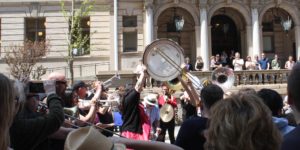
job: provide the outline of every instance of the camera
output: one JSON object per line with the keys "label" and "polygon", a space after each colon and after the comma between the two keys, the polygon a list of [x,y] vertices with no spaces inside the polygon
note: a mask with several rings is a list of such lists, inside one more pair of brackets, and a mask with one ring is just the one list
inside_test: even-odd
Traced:
{"label": "camera", "polygon": [[43,81],[30,81],[28,84],[29,89],[29,93],[45,93],[45,91]]}

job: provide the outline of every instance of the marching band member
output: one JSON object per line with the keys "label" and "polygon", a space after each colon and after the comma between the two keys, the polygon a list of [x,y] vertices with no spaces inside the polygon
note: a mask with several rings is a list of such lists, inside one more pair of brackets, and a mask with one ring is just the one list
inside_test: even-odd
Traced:
{"label": "marching band member", "polygon": [[145,96],[143,101],[144,109],[150,120],[151,127],[150,138],[152,140],[156,140],[156,137],[158,134],[160,119],[159,109],[157,103],[157,99],[158,95],[154,94],[150,94],[146,96]]}
{"label": "marching band member", "polygon": [[146,76],[146,72],[145,74],[146,69],[143,65],[143,69],[140,73],[139,79],[138,80],[134,88],[127,90],[123,96],[123,98],[121,104],[121,110],[123,118],[123,124],[121,129],[121,133],[124,137],[132,139],[141,140],[149,140],[150,134],[150,123],[149,119],[144,110],[143,106],[140,102],[140,93],[142,92],[143,86],[145,82]]}
{"label": "marching band member", "polygon": [[[104,102],[106,103],[102,103],[98,106],[98,110],[97,110],[94,122],[95,125],[101,128],[104,128],[111,131],[111,132],[106,131],[102,131],[102,134],[108,137],[113,136],[114,124],[114,119],[112,113],[112,106],[109,106],[108,102]],[[106,97],[102,97],[109,100],[113,98],[112,96],[108,96]]]}
{"label": "marching band member", "polygon": [[[85,122],[89,122],[93,120],[95,116],[97,108],[96,104],[96,100],[99,98],[102,91],[102,86],[99,81],[98,83],[97,81],[96,86],[96,92],[94,96],[90,101],[90,103],[89,110],[87,114],[80,108],[78,104],[79,100],[78,100],[83,94],[79,92],[75,92],[77,91],[81,91],[77,88],[76,87],[78,86],[74,86],[73,89],[72,95],[73,101],[72,100],[73,104],[72,107],[77,105],[79,108],[78,107],[79,113],[79,121],[75,122],[80,126],[84,126],[85,124]],[[82,95],[78,95],[78,94],[82,94]]]}
{"label": "marching band member", "polygon": [[[160,126],[159,130],[162,130],[157,132],[159,132],[159,134],[157,140],[157,141],[161,141],[164,142],[165,140],[166,129],[167,130],[168,130],[170,141],[172,145],[175,141],[174,133],[175,125],[175,114],[172,119],[168,122],[162,122],[164,121],[160,120]],[[170,104],[173,108],[173,109],[177,108],[177,103],[175,97],[173,97],[170,93],[169,87],[168,86],[164,84],[163,86],[162,84],[162,88],[163,92],[162,95],[160,95],[158,99],[158,103],[160,108],[165,104]]]}

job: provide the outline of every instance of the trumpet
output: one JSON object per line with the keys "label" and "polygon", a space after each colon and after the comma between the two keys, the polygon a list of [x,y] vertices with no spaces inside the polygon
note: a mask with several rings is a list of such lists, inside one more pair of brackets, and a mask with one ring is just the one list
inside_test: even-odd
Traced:
{"label": "trumpet", "polygon": [[116,79],[120,80],[121,78],[119,74],[118,73],[117,71],[114,76],[113,76],[109,79],[102,83],[102,84],[105,89],[111,86],[114,80]]}
{"label": "trumpet", "polygon": [[[116,106],[118,106],[120,102],[120,97],[118,93],[110,93],[112,94],[108,94],[108,98],[103,100],[97,99],[96,102],[97,105],[100,106],[109,107],[118,105]],[[79,100],[79,104],[80,102],[82,106],[86,107],[90,106],[90,100],[80,99]],[[105,103],[104,105],[102,104]]]}
{"label": "trumpet", "polygon": [[75,118],[78,118],[79,116],[79,111],[77,106],[75,106],[70,108],[64,107],[63,109],[65,114],[66,114]]}

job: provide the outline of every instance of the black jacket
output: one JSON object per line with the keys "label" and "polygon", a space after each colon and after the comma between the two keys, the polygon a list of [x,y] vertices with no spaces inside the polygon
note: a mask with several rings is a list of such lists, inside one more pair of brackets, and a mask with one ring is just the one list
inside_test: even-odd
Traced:
{"label": "black jacket", "polygon": [[[37,149],[38,145],[40,150],[40,144],[45,142],[47,140],[48,136],[52,134],[58,130],[62,124],[64,120],[64,114],[62,106],[61,100],[56,94],[52,94],[48,96],[47,100],[49,111],[49,113],[43,116],[37,116],[39,117],[29,119],[21,117],[16,116],[10,130],[11,148],[15,149],[16,150],[23,149],[21,150]],[[43,144],[44,146],[48,146],[47,144]],[[47,147],[42,148],[47,150]]]}

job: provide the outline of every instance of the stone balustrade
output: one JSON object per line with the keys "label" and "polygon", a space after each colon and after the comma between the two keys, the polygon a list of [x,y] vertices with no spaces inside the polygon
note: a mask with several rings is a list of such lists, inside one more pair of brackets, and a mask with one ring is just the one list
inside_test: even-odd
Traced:
{"label": "stone balustrade", "polygon": [[[271,84],[283,84],[287,83],[287,80],[290,70],[282,69],[280,70],[254,70],[250,71],[248,70],[238,71],[234,71],[235,81],[234,85],[236,86],[243,85],[250,85]],[[123,71],[119,72],[120,76],[121,76],[121,80],[116,81],[114,79],[112,87],[116,87],[120,85],[134,85],[136,81],[136,74],[132,73],[132,71]],[[115,71],[100,71],[102,72],[98,72],[97,76],[98,80],[105,81],[112,77],[114,74],[115,76]],[[211,79],[212,71],[193,71],[192,74],[196,76],[200,79]]]}

